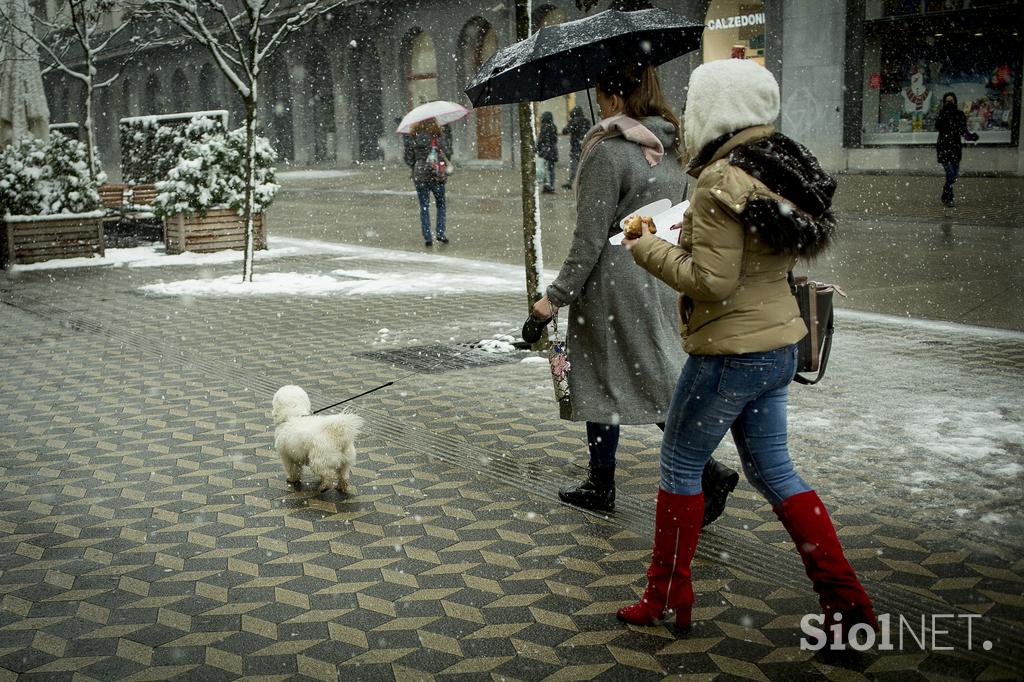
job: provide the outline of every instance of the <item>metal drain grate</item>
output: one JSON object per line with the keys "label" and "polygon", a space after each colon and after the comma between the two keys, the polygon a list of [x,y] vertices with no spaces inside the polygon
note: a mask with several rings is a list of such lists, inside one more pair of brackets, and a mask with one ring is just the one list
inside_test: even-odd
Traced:
{"label": "metal drain grate", "polygon": [[435,344],[387,350],[356,353],[357,357],[362,357],[423,373],[436,373],[519,362],[528,354],[522,350],[508,353],[491,353],[481,349],[472,344],[457,344],[453,345]]}

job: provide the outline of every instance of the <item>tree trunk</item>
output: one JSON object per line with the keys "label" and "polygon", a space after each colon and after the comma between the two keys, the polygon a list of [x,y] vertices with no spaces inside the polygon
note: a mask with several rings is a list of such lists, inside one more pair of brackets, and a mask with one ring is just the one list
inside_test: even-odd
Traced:
{"label": "tree trunk", "polygon": [[[540,285],[540,274],[543,268],[540,225],[539,200],[539,193],[536,181],[534,105],[531,101],[517,104],[519,122],[524,248],[528,311],[532,311],[533,304],[541,298]],[[516,0],[515,6],[516,18],[516,36],[519,41],[530,37],[530,16],[531,4],[530,0]],[[546,334],[537,344],[546,345]]]}
{"label": "tree trunk", "polygon": [[257,92],[255,79],[252,81],[250,95],[245,98],[246,124],[245,173],[246,180],[245,201],[243,211],[243,220],[245,227],[245,241],[243,281],[251,282],[253,277],[254,243],[254,221],[255,143]]}

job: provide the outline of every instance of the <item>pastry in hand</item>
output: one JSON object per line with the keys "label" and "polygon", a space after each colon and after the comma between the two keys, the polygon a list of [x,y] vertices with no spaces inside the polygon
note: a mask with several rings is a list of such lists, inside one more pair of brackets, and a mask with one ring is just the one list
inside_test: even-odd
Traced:
{"label": "pastry in hand", "polygon": [[627,239],[637,239],[643,235],[645,227],[652,234],[656,233],[656,228],[653,218],[649,216],[635,215],[628,219],[625,225],[624,234]]}

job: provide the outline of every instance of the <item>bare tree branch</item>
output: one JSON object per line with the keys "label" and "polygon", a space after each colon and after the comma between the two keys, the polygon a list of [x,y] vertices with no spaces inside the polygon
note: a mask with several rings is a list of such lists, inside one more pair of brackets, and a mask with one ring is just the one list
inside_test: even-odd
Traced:
{"label": "bare tree branch", "polygon": [[17,24],[0,9],[0,16],[9,27],[16,32],[30,39],[35,45],[43,50],[50,62],[50,66],[52,70],[58,70],[73,78],[84,81],[87,81],[87,75],[83,73],[78,72],[66,65],[63,55],[59,54],[52,49],[49,44],[38,37],[35,32],[26,30]]}
{"label": "bare tree branch", "polygon": [[[244,17],[244,12],[237,13],[234,17],[230,16],[223,2],[218,2],[215,0],[205,0],[205,3],[210,6],[223,17],[224,23],[232,37],[234,44],[234,49],[239,56],[240,61],[244,63],[245,46],[241,36],[238,32],[236,25]],[[239,66],[245,68],[241,62]]]}
{"label": "bare tree branch", "polygon": [[187,35],[209,51],[222,72],[243,97],[247,96],[251,87],[239,77],[232,65],[247,72],[240,60],[245,56],[237,59],[225,51],[222,44],[212,33],[194,3],[177,0],[154,0],[148,3],[149,8],[148,12],[164,17],[175,24]]}
{"label": "bare tree branch", "polygon": [[296,31],[305,26],[317,18],[349,2],[349,0],[338,0],[325,4],[317,0],[312,0],[305,4],[283,21],[281,25],[257,56],[258,61],[262,61],[266,56],[271,54],[275,51],[282,41]]}

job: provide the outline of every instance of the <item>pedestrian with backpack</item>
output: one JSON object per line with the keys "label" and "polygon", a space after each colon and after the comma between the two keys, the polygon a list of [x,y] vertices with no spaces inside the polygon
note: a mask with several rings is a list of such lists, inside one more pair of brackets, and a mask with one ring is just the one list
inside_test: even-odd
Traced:
{"label": "pedestrian with backpack", "polygon": [[451,149],[448,141],[436,119],[431,118],[418,123],[413,127],[405,153],[405,162],[410,168],[419,203],[421,228],[425,246],[430,248],[433,243],[429,206],[431,194],[434,198],[436,206],[436,239],[443,244],[448,244],[449,240],[446,235],[446,205],[445,186],[452,169],[450,161]]}

